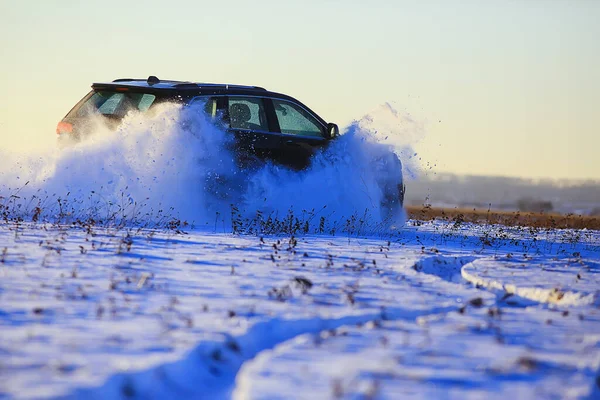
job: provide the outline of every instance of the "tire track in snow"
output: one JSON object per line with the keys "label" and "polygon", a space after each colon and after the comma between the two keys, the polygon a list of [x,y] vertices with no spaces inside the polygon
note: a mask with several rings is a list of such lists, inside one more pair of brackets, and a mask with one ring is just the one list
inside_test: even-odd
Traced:
{"label": "tire track in snow", "polygon": [[[504,272],[488,276],[491,271],[496,271],[515,266],[504,261],[499,261],[489,257],[479,258],[471,256],[448,256],[436,255],[419,260],[412,267],[415,271],[438,277],[446,281],[454,283],[470,283],[476,287],[492,291],[502,291],[504,295],[513,295],[539,303],[548,303],[563,306],[573,306],[600,305],[599,291],[591,289],[589,291],[569,290],[557,287],[536,287],[527,285],[526,277],[522,278],[523,283],[511,283],[493,278],[497,275],[506,277],[511,275]],[[577,269],[572,269],[564,271],[572,274],[574,278],[580,276]],[[531,268],[527,266],[527,273]]]}
{"label": "tire track in snow", "polygon": [[[233,400],[297,397],[302,399],[325,398],[337,392],[344,398],[367,398],[379,388],[386,398],[402,398],[412,396],[422,398],[443,398],[452,392],[451,398],[467,397],[468,387],[478,387],[491,398],[503,399],[518,390],[516,385],[521,385],[520,398],[588,398],[586,393],[595,393],[593,388],[587,389],[588,383],[594,383],[598,376],[595,352],[579,341],[586,338],[575,319],[571,319],[572,327],[567,320],[555,325],[545,325],[540,331],[535,320],[518,328],[529,311],[514,308],[501,318],[493,318],[495,328],[482,328],[491,318],[484,309],[461,315],[450,313],[444,319],[425,325],[403,322],[384,321],[380,326],[344,327],[338,332],[327,332],[318,336],[304,335],[262,353],[243,365],[237,376]],[[566,334],[570,334],[570,340],[563,343],[573,351],[582,352],[576,360],[567,360],[560,354],[566,350],[554,348],[555,340]],[[498,329],[519,332],[518,338],[508,341],[498,340]],[[464,334],[469,326],[477,331],[476,335]],[[544,318],[555,313],[549,309],[543,309]],[[309,388],[301,382],[311,381]]]}
{"label": "tire track in snow", "polygon": [[[395,306],[382,309],[370,308],[358,313],[353,309],[354,314],[328,318],[318,317],[292,320],[278,317],[256,322],[243,335],[235,336],[223,333],[223,340],[202,341],[182,358],[172,363],[162,364],[147,370],[112,375],[102,386],[95,388],[85,388],[77,390],[67,397],[93,399],[98,398],[146,398],[150,399],[189,398],[229,398],[235,388],[235,383],[241,368],[247,363],[252,361],[262,353],[306,334],[317,334],[347,326],[361,325],[384,320],[389,321],[406,320],[410,321],[425,320],[431,317],[437,317],[459,310],[457,304],[453,300],[439,305],[434,305],[425,309],[409,309]],[[416,270],[418,264],[432,273],[435,265],[451,270],[453,275],[460,274],[460,266],[470,261],[474,257],[449,257],[435,256],[420,261],[404,272]],[[392,275],[405,276],[397,271],[389,271],[386,275]],[[432,286],[439,285],[437,281]]]}
{"label": "tire track in snow", "polygon": [[[532,286],[529,277],[532,272],[529,266],[525,269],[521,267],[519,263],[510,261],[500,261],[489,258],[475,260],[461,268],[461,277],[476,286],[495,291],[501,291],[509,295],[514,295],[540,303],[545,303],[568,306],[600,305],[599,296],[600,291],[593,289],[596,282],[583,283],[576,285],[576,281],[581,280],[581,273],[576,269],[568,266],[559,271],[560,266],[553,266],[552,275],[561,272],[565,275],[572,275],[571,279],[580,290],[575,290],[557,286]],[[513,283],[498,278],[512,277]],[[542,269],[534,272],[539,275],[547,272]]]}
{"label": "tire track in snow", "polygon": [[461,268],[465,265],[474,261],[477,257],[469,256],[446,256],[438,255],[425,258],[415,263],[412,267],[415,271],[430,275],[436,276],[449,282],[456,283],[462,283]]}
{"label": "tire track in snow", "polygon": [[[245,363],[252,360],[263,351],[270,350],[283,343],[305,334],[318,334],[325,331],[334,330],[344,326],[365,324],[382,320],[416,319],[425,313],[412,310],[393,309],[327,319],[318,317],[309,319],[291,320],[276,318],[254,324],[245,334],[236,337],[225,335],[223,342],[213,341],[200,343],[182,359],[172,363],[160,365],[145,371],[114,374],[100,387],[79,389],[66,398],[83,398],[87,399],[116,398],[170,399],[193,398],[230,398],[238,372]],[[457,307],[447,307],[429,311],[427,315],[455,311]]]}

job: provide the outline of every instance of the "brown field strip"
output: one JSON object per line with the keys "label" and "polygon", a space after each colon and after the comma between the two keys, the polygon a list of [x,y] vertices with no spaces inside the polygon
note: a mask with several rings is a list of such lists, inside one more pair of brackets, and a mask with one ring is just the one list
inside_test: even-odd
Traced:
{"label": "brown field strip", "polygon": [[407,206],[405,208],[410,219],[425,221],[437,219],[452,222],[468,222],[488,224],[500,224],[508,226],[515,226],[556,229],[585,229],[600,230],[600,217],[585,216],[569,214],[565,215],[554,213],[544,213],[488,210],[460,208],[436,208],[420,206]]}

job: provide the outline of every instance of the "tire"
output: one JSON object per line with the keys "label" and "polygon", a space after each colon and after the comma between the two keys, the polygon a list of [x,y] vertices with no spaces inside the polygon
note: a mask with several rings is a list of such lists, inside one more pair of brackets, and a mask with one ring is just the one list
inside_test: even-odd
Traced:
{"label": "tire", "polygon": [[399,221],[404,215],[403,202],[404,204],[405,186],[402,184],[398,184],[385,188],[384,189],[384,198],[381,204],[382,216],[383,220],[393,222]]}

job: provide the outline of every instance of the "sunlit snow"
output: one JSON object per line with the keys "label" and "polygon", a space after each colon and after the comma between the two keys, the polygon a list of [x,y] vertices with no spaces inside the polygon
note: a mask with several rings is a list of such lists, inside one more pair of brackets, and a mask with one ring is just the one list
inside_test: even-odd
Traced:
{"label": "sunlit snow", "polygon": [[[413,150],[390,136],[419,126],[387,105],[376,114],[355,123],[326,151],[317,155],[310,170],[298,173],[271,164],[249,174],[238,171],[225,147],[229,139],[192,111],[167,105],[148,120],[131,114],[117,133],[99,133],[86,144],[24,157],[3,154],[0,173],[0,397],[149,398],[232,398],[239,399],[306,398],[598,398],[600,358],[600,232],[592,231],[530,229],[448,222],[385,220],[380,209],[381,181],[399,176],[384,160],[394,154],[400,155],[406,175],[412,169]],[[377,128],[377,119],[393,118]]]}

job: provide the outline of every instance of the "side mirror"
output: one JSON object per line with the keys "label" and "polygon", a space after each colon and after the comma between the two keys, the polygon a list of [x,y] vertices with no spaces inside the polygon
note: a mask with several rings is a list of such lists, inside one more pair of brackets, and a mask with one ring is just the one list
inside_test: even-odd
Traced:
{"label": "side mirror", "polygon": [[337,125],[333,123],[329,123],[327,126],[327,137],[328,139],[332,139],[339,136],[339,129]]}

